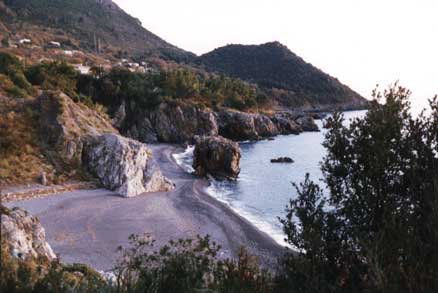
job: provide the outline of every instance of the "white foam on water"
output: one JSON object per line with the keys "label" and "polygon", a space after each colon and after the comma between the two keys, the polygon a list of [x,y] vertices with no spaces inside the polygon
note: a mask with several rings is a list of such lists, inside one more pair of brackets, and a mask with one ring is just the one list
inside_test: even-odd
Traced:
{"label": "white foam on water", "polygon": [[193,173],[195,171],[192,166],[193,160],[193,158],[194,146],[189,145],[184,152],[180,153],[176,153],[172,155],[175,160],[179,166],[181,166],[185,171],[189,173]]}
{"label": "white foam on water", "polygon": [[233,191],[222,184],[218,181],[212,180],[209,186],[205,189],[206,193],[221,202],[225,204],[232,210],[247,220],[260,230],[268,235],[275,241],[280,245],[285,247],[292,248],[289,244],[285,242],[285,235],[283,231],[277,227],[271,224],[267,221],[263,219],[262,215],[257,215],[255,212],[249,211],[249,209],[244,203],[237,200],[234,200],[230,197],[233,193]]}
{"label": "white foam on water", "polygon": [[[238,200],[233,199],[233,194],[234,192],[230,186],[227,186],[226,182],[222,182],[215,180],[210,180],[210,185],[205,190],[206,193],[212,197],[225,204],[232,210],[250,222],[261,231],[267,234],[275,241],[282,246],[291,248],[291,246],[284,241],[285,235],[281,229],[264,220],[262,215],[257,215],[257,213],[253,211],[244,203]],[[192,166],[194,146],[188,146],[184,152],[175,154],[173,156],[178,165],[182,167],[186,172],[191,173],[195,171]],[[243,181],[251,181],[251,178],[242,174],[238,180]]]}

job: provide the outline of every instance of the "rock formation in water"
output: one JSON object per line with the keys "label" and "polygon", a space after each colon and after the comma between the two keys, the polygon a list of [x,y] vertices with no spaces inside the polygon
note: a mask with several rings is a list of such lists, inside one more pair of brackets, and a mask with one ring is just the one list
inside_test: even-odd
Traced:
{"label": "rock formation in water", "polygon": [[272,163],[292,163],[294,162],[292,158],[288,157],[278,157],[280,158],[272,159],[269,161]]}
{"label": "rock formation in water", "polygon": [[223,136],[237,141],[252,140],[275,136],[279,134],[298,134],[304,131],[303,130],[318,128],[313,119],[309,115],[310,121],[304,120],[309,123],[305,125],[305,129],[303,127],[298,121],[301,117],[308,117],[308,115],[303,114],[299,115],[291,112],[280,112],[272,116],[268,116],[263,114],[250,114],[237,111],[223,110],[218,114],[219,134]]}
{"label": "rock formation in water", "polygon": [[274,123],[272,119],[265,115],[254,115],[254,124],[255,130],[260,137],[272,137],[278,135],[280,132],[278,126]]}
{"label": "rock formation in water", "polygon": [[254,120],[254,115],[246,113],[235,111],[223,110],[218,113],[219,129],[219,134],[224,137],[237,141],[250,140],[255,140],[260,138],[260,137],[256,130]]}
{"label": "rock formation in water", "polygon": [[316,125],[314,120],[312,116],[308,115],[303,115],[295,120],[300,125],[303,130],[303,131],[312,132],[318,132],[319,130],[318,126]]}
{"label": "rock formation in water", "polygon": [[163,176],[158,166],[154,163],[151,152],[146,145],[137,141],[113,134],[105,134],[105,135],[94,137],[86,143],[84,149],[83,162],[88,168],[91,173],[98,177],[104,186],[126,197],[131,197],[148,192],[162,192],[171,190],[174,186],[168,179]]}
{"label": "rock formation in water", "polygon": [[50,246],[46,241],[44,228],[41,225],[38,218],[30,216],[27,212],[19,208],[9,209],[3,206],[0,206],[1,222],[1,233],[2,245],[4,244],[8,245],[9,250],[13,256],[24,260],[30,258],[45,258],[48,260],[52,260],[56,258],[56,256]]}
{"label": "rock formation in water", "polygon": [[199,176],[205,176],[209,174],[218,179],[228,179],[235,180],[238,176],[240,172],[240,159],[241,157],[239,145],[235,142],[220,136],[205,136],[203,137],[195,137],[195,143],[193,167],[195,169],[195,173]]}

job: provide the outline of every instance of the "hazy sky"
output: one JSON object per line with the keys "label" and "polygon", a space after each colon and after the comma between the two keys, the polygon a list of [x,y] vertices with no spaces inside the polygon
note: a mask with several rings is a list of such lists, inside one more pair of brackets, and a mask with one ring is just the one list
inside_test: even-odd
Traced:
{"label": "hazy sky", "polygon": [[368,98],[376,84],[383,86],[398,80],[413,91],[412,103],[416,106],[425,105],[428,98],[438,93],[438,0],[269,0],[227,0],[215,1],[187,0],[183,1],[171,0],[144,1],[136,0],[114,0],[125,10],[142,21],[144,27],[178,47],[200,54],[230,43],[257,44],[276,40],[284,44],[294,52],[317,67],[334,76]]}

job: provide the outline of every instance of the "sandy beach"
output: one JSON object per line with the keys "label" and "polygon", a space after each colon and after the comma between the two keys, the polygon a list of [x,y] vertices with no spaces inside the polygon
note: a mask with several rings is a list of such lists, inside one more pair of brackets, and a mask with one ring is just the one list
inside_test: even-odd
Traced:
{"label": "sandy beach", "polygon": [[113,268],[119,256],[116,251],[118,246],[129,246],[128,237],[132,234],[141,234],[148,233],[156,242],[156,248],[173,239],[186,238],[209,234],[211,238],[222,246],[222,257],[234,257],[241,246],[246,246],[250,253],[259,256],[261,263],[269,267],[276,263],[276,257],[285,250],[269,236],[238,215],[224,204],[206,194],[203,189],[210,183],[206,180],[198,178],[185,172],[173,159],[172,154],[183,150],[176,146],[163,144],[150,146],[164,174],[176,184],[176,189],[167,193],[151,193],[131,198],[123,198],[105,189],[75,191],[44,198],[7,203],[8,207],[22,207],[38,217],[45,228],[48,241],[61,260],[68,263],[85,263],[99,270],[109,271]]}

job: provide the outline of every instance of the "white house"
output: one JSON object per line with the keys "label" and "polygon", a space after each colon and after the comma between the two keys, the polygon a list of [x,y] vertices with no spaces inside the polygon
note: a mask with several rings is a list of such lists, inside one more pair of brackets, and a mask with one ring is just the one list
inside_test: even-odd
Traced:
{"label": "white house", "polygon": [[82,74],[89,74],[90,72],[90,68],[91,68],[90,66],[86,66],[81,64],[76,64],[75,63],[74,68]]}
{"label": "white house", "polygon": [[22,38],[24,39],[19,40],[19,44],[31,44],[31,40],[27,38]]}
{"label": "white house", "polygon": [[61,47],[61,43],[59,42],[54,41],[50,41],[49,43],[49,47],[50,46],[54,48],[59,48]]}

